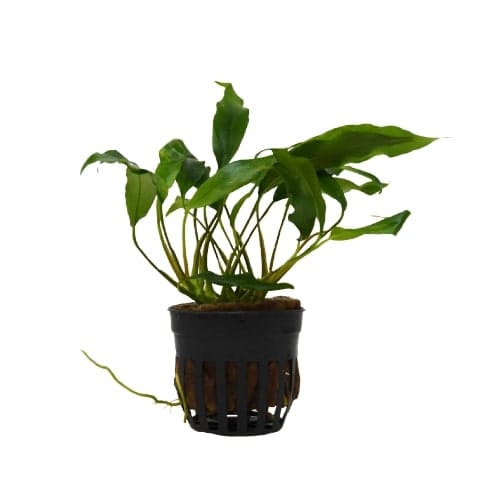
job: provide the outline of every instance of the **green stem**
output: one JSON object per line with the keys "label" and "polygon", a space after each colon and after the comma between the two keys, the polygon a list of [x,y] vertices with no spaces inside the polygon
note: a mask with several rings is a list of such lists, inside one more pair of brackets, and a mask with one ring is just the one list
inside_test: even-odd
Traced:
{"label": "green stem", "polygon": [[134,226],[132,229],[132,237],[134,244],[139,251],[149,264],[169,282],[176,287],[178,287],[178,283],[171,277],[165,272],[157,267],[156,265],[147,255],[142,249],[139,245],[137,240],[136,237],[136,231]]}
{"label": "green stem", "polygon": [[[225,227],[223,223],[223,221],[220,217],[220,227],[230,247],[232,253],[237,250],[236,249],[236,248]],[[234,227],[231,226],[233,233],[234,238],[237,245],[238,236],[237,232]],[[224,209],[226,214],[230,222],[230,214],[228,211],[227,205],[226,207],[224,203]]]}
{"label": "green stem", "polygon": [[216,241],[212,239],[211,243],[214,255],[215,255],[220,273],[223,273],[227,262],[227,258]]}
{"label": "green stem", "polygon": [[[274,203],[272,200],[259,218],[257,215],[257,221],[251,231],[245,242],[242,245],[237,255],[235,255],[235,259],[232,263],[228,273],[233,273],[239,262],[242,254],[246,251],[246,247],[249,243],[255,231],[257,230],[259,222],[265,217]],[[258,200],[252,211],[252,214],[256,213],[257,206]],[[248,222],[243,229],[241,233],[241,237],[242,236],[248,224]]]}
{"label": "green stem", "polygon": [[210,226],[213,221],[208,222],[207,215],[207,211],[206,207],[203,207],[203,213],[204,225],[200,222],[203,228],[204,232],[198,240],[194,252],[192,270],[192,274],[195,275],[200,273],[200,261],[201,251],[203,247],[204,242],[210,229]]}
{"label": "green stem", "polygon": [[208,271],[208,257],[209,249],[213,239],[214,239],[213,234],[216,228],[220,221],[220,217],[222,210],[222,205],[220,205],[214,218],[212,221],[213,223],[210,222],[211,226],[206,234],[206,238],[204,243],[204,247],[202,253],[202,261],[201,259],[202,267],[202,271]]}
{"label": "green stem", "polygon": [[[232,241],[228,235],[221,220],[220,225],[229,243],[231,250],[231,260],[236,255],[238,251],[241,247],[241,236],[238,232],[234,225],[230,220],[230,214],[228,210],[227,206],[224,205],[226,215],[229,219],[229,223],[231,227],[234,239],[235,245],[232,244]],[[246,267],[246,269],[240,259],[239,264],[240,268],[243,273],[247,271],[252,273],[251,262],[247,253],[244,249],[242,254]]]}
{"label": "green stem", "polygon": [[182,223],[182,250],[184,269],[184,274],[189,277],[189,265],[187,255],[186,231],[186,224],[189,212],[187,211],[189,210],[184,210],[184,215]]}
{"label": "green stem", "polygon": [[117,378],[117,377],[109,367],[102,365],[98,363],[87,353],[83,350],[81,350],[88,360],[92,363],[99,368],[107,371],[111,376],[115,382],[128,391],[133,394],[142,397],[151,399],[157,404],[163,404],[172,407],[181,405],[181,402],[172,402],[158,399],[156,396],[149,394],[139,392],[130,388]]}
{"label": "green stem", "polygon": [[157,228],[160,238],[161,243],[164,251],[172,269],[175,273],[178,279],[181,280],[185,279],[185,276],[181,268],[180,264],[171,244],[168,237],[163,217],[161,204],[158,199],[156,206],[157,222]]}
{"label": "green stem", "polygon": [[268,282],[277,282],[297,263],[306,256],[319,248],[324,244],[328,242],[328,239],[323,239],[319,238],[306,250],[300,253],[300,248],[297,248],[291,257],[282,265],[277,269],[268,273],[267,275],[262,277],[262,279]]}
{"label": "green stem", "polygon": [[273,249],[269,266],[270,270],[274,269],[273,268],[274,263],[277,249],[281,234],[286,217],[289,210],[290,205],[289,201],[288,201],[285,208],[278,231],[276,239],[274,245]]}
{"label": "green stem", "polygon": [[[220,264],[220,257],[226,266],[228,260],[227,257],[216,240],[212,239],[211,243],[219,264],[219,268],[220,272],[224,273],[224,268]],[[199,224],[206,232],[206,227],[201,220],[198,219],[195,214],[189,214],[195,219],[194,221],[195,225]],[[196,234],[196,248],[199,243],[200,238],[198,234]],[[233,250],[232,245],[230,250]],[[229,245],[230,243],[232,241],[229,241]]]}
{"label": "green stem", "polygon": [[264,149],[258,152],[254,157],[255,159],[259,157],[260,154],[266,151],[272,151],[272,149],[271,148],[267,148],[265,149]]}
{"label": "green stem", "polygon": [[261,275],[264,275],[268,273],[268,267],[267,258],[264,239],[260,223],[259,205],[260,197],[257,201],[257,208],[256,212],[257,218],[257,226],[259,242],[260,249],[261,263]]}
{"label": "green stem", "polygon": [[[227,268],[228,273],[232,267],[232,263],[235,257],[239,251],[244,259],[248,272],[253,273],[249,256],[244,248],[242,250],[242,236],[255,212],[255,205],[253,208],[241,232],[238,232],[235,226],[235,221],[236,220],[232,221],[229,213],[227,207],[225,207],[227,215],[229,219],[230,225],[232,229],[235,241],[236,247],[232,252],[229,260],[229,264]],[[255,191],[259,187],[256,183],[250,190],[247,194],[247,199],[250,198]],[[239,260],[239,264],[242,272],[246,271],[242,265],[240,257]]]}
{"label": "green stem", "polygon": [[190,215],[193,217],[193,222],[194,230],[196,245],[197,246],[199,239],[198,222],[200,222],[197,217],[197,209],[194,209],[194,213]]}
{"label": "green stem", "polygon": [[[227,273],[229,274],[233,273],[238,264],[240,265],[241,256],[246,255],[245,259],[248,266],[249,258],[247,258],[247,253],[245,249],[245,245],[242,244],[242,237],[248,226],[254,214],[256,209],[256,205],[254,205],[243,227],[236,240],[237,246],[237,250],[232,253],[227,266]],[[252,273],[250,263],[249,266],[248,271]]]}
{"label": "green stem", "polygon": [[[210,222],[208,222],[206,208],[205,206],[203,211],[205,226],[205,231],[199,239],[194,252],[192,271],[192,275],[196,275],[205,271],[208,270],[207,260],[210,244],[214,245],[217,244],[213,237],[213,232],[216,227],[220,211],[220,208]],[[218,297],[217,293],[215,292],[211,283],[205,281],[201,297],[203,302],[210,302],[217,301]]]}
{"label": "green stem", "polygon": [[343,209],[339,217],[334,224],[330,225],[332,226],[327,229],[313,234],[311,234],[302,244],[303,247],[312,237],[316,237],[319,236],[319,239],[324,237],[328,235],[342,220],[344,216],[345,212]]}

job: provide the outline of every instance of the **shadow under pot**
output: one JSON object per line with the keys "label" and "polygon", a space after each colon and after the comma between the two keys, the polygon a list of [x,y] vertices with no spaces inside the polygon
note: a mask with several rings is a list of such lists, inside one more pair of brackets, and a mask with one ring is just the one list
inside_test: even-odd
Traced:
{"label": "shadow under pot", "polygon": [[187,419],[191,427],[197,431],[229,436],[260,435],[279,431],[282,427],[293,402],[298,396],[300,381],[297,359],[298,338],[301,327],[303,309],[271,310],[209,310],[183,309],[180,305],[169,308],[171,316],[171,327],[174,333],[176,352],[175,385]]}

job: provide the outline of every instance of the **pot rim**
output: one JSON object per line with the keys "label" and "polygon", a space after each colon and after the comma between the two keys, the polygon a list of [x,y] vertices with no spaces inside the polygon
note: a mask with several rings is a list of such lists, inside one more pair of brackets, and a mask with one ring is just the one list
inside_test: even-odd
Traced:
{"label": "pot rim", "polygon": [[294,309],[254,309],[222,310],[204,310],[182,309],[177,309],[175,305],[168,307],[169,313],[188,314],[211,315],[230,315],[253,314],[268,314],[298,312],[304,312],[306,309],[302,307]]}

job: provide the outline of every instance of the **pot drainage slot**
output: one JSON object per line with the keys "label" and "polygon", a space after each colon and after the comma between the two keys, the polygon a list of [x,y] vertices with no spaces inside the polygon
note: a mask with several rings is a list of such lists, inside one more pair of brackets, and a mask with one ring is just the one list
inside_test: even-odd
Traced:
{"label": "pot drainage slot", "polygon": [[267,360],[263,361],[204,361],[176,358],[176,372],[182,388],[180,398],[184,400],[186,413],[191,426],[194,430],[225,435],[256,435],[278,431],[282,426],[293,401],[299,394],[299,372],[296,359]]}

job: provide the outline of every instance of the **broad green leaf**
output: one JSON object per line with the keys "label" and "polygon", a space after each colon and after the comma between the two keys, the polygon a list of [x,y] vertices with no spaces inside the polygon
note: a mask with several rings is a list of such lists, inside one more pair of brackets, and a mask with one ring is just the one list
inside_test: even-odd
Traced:
{"label": "broad green leaf", "polygon": [[118,163],[126,166],[126,173],[127,181],[125,191],[125,197],[127,210],[131,226],[134,227],[140,219],[146,216],[154,201],[157,191],[154,174],[147,170],[142,169],[135,163],[130,161],[116,150],[110,150],[103,153],[94,153],[88,158],[82,167],[80,173],[82,173],[88,165],[96,162],[105,163]]}
{"label": "broad green leaf", "polygon": [[[268,192],[282,184],[282,178],[275,169],[270,169],[262,178],[259,184],[259,195],[263,195],[264,193]],[[274,161],[275,163],[275,158]]]}
{"label": "broad green leaf", "polygon": [[219,275],[209,271],[193,276],[192,279],[201,279],[216,285],[236,287],[249,290],[264,291],[270,291],[286,289],[293,289],[294,287],[288,283],[276,283],[266,282],[260,279],[255,278],[254,276],[248,273],[233,275]]}
{"label": "broad green leaf", "polygon": [[395,235],[399,232],[407,218],[409,217],[410,213],[409,211],[405,211],[383,219],[373,224],[364,227],[352,229],[348,228],[335,227],[332,231],[330,239],[335,240],[346,240],[369,234],[390,234]]}
{"label": "broad green leaf", "polygon": [[291,156],[287,150],[281,149],[274,149],[274,155],[278,162],[274,167],[281,176],[286,186],[290,204],[294,207],[294,212],[287,217],[298,229],[300,233],[300,239],[304,239],[309,236],[314,226],[315,220],[318,220],[321,228],[323,227],[325,215],[325,205],[316,171],[312,163],[308,159]]}
{"label": "broad green leaf", "polygon": [[166,144],[160,149],[159,153],[160,161],[163,161],[167,162],[178,159],[183,159],[186,157],[193,157],[192,154],[185,145],[181,139],[173,139]]}
{"label": "broad green leaf", "polygon": [[196,187],[202,184],[209,176],[210,168],[205,166],[205,162],[197,160],[192,153],[186,147],[182,140],[178,139],[174,139],[165,145],[160,151],[160,164],[158,168],[164,163],[164,170],[176,170],[177,166],[177,161],[181,161],[181,166],[175,177],[181,194],[183,198],[187,191],[192,187]]}
{"label": "broad green leaf", "polygon": [[187,209],[199,208],[204,206],[211,205],[217,201],[224,198],[236,190],[251,182],[256,182],[263,172],[269,169],[274,160],[272,157],[242,160],[231,163],[220,169],[211,177],[206,180],[198,189],[187,206]]}
{"label": "broad green leaf", "polygon": [[347,206],[347,202],[343,190],[338,182],[338,180],[332,177],[324,171],[318,172],[318,177],[321,188],[323,192],[337,201],[340,205],[343,213]]}
{"label": "broad green leaf", "polygon": [[274,202],[281,201],[279,200],[285,199],[289,196],[288,195],[286,184],[282,182],[277,187],[274,192],[273,199]]}
{"label": "broad green leaf", "polygon": [[336,128],[308,140],[293,147],[290,152],[295,156],[305,157],[311,160],[318,169],[339,167],[351,163],[359,163],[375,156],[384,154],[391,157],[406,153],[425,146],[437,139],[419,136],[401,128],[393,126],[385,126],[381,127],[369,124],[361,124],[359,125],[348,125]]}
{"label": "broad green leaf", "polygon": [[193,157],[187,157],[184,162],[180,171],[177,177],[177,181],[182,196],[184,196],[191,187],[198,187],[208,179],[210,172],[210,168],[205,166],[205,161],[200,161]]}
{"label": "broad green leaf", "polygon": [[115,150],[109,150],[103,153],[94,153],[86,160],[80,171],[81,174],[85,170],[88,165],[98,162],[103,163],[119,163],[133,169],[140,169],[136,163],[130,161],[120,153]]}
{"label": "broad green leaf", "polygon": [[176,159],[178,160],[162,161],[161,160],[155,172],[155,180],[158,196],[162,204],[164,202],[168,195],[169,190],[175,181],[182,167],[183,163],[183,159]]}
{"label": "broad green leaf", "polygon": [[380,191],[389,184],[371,181],[370,181],[360,185],[356,184],[350,180],[339,177],[336,177],[335,180],[340,186],[343,192],[346,193],[350,191],[355,190],[362,192],[368,195],[371,195],[382,192]]}
{"label": "broad green leaf", "polygon": [[140,219],[146,216],[154,201],[157,193],[153,174],[148,171],[127,167],[126,175],[127,179],[125,194],[127,209],[131,226],[134,227]]}
{"label": "broad green leaf", "polygon": [[245,133],[249,119],[249,110],[243,106],[243,100],[236,93],[230,83],[215,82],[225,89],[223,99],[217,103],[217,107],[213,122],[212,146],[219,168],[224,166],[229,163],[237,151]]}

